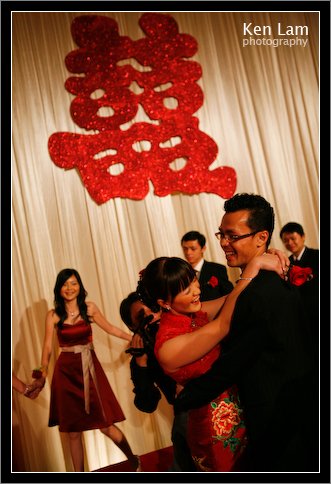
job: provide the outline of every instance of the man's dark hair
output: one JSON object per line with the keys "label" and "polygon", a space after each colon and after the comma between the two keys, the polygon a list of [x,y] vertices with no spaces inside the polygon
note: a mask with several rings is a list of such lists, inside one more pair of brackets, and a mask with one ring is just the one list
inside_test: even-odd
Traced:
{"label": "man's dark hair", "polygon": [[249,215],[247,224],[252,231],[258,231],[267,230],[269,234],[266,244],[266,248],[269,246],[274,228],[274,211],[272,206],[262,196],[254,194],[243,193],[237,194],[224,202],[224,209],[226,213],[236,212],[240,210],[249,210]]}
{"label": "man's dark hair", "polygon": [[197,231],[189,231],[183,236],[181,240],[181,244],[185,241],[192,241],[197,240],[198,243],[201,247],[202,249],[206,244],[206,240],[205,236]]}
{"label": "man's dark hair", "polygon": [[280,237],[282,240],[282,235],[285,233],[292,233],[296,232],[297,233],[301,236],[305,236],[303,228],[299,223],[293,222],[289,222],[283,226],[280,232]]}
{"label": "man's dark hair", "polygon": [[135,292],[131,292],[126,298],[121,301],[119,312],[120,310],[120,315],[122,320],[130,330],[133,328],[133,323],[131,317],[131,308],[132,304],[138,301],[140,301],[139,295]]}

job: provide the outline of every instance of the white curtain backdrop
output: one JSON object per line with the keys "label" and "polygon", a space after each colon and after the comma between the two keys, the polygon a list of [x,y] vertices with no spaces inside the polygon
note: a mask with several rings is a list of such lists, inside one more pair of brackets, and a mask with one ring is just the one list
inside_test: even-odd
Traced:
{"label": "white curtain backdrop", "polygon": [[[138,24],[142,12],[12,12],[12,357],[12,369],[23,381],[31,381],[31,370],[40,365],[46,311],[53,306],[53,290],[57,273],[65,267],[74,267],[79,271],[90,299],[97,303],[109,321],[125,329],[119,315],[119,304],[135,288],[139,271],[153,258],[164,255],[182,256],[180,238],[188,230],[198,230],[207,236],[206,259],[227,264],[214,234],[222,218],[224,199],[216,195],[203,193],[191,196],[179,193],[162,197],[154,196],[152,183],[147,197],[139,202],[118,197],[100,205],[94,202],[83,185],[76,170],[63,170],[52,163],[47,147],[49,136],[58,131],[86,134],[71,119],[69,109],[73,96],[65,90],[64,84],[69,75],[64,63],[65,56],[76,47],[70,32],[71,23],[75,16],[94,13],[111,17],[118,22],[119,33],[135,40],[144,36]],[[319,248],[319,14],[315,12],[167,12],[178,22],[179,32],[192,35],[198,41],[198,53],[192,58],[202,66],[202,77],[198,82],[204,92],[204,104],[195,115],[200,119],[199,129],[216,141],[220,152],[212,167],[227,165],[235,169],[238,181],[236,191],[262,194],[274,206],[276,214],[276,224],[271,246],[283,249],[278,233],[285,222],[296,221],[305,226],[307,246]],[[50,395],[50,384],[57,348],[54,349],[47,385],[35,401],[13,392],[12,443],[13,471],[34,472],[65,472],[73,470],[67,443],[57,429],[47,427]],[[128,355],[124,354],[125,343],[94,327],[94,341],[97,354],[127,418],[120,425],[135,453],[142,454],[171,445],[170,432],[173,415],[172,409],[163,398],[155,414],[144,414],[134,407]],[[242,46],[243,22],[252,22],[257,25],[306,25],[309,29],[307,46]],[[99,431],[84,432],[87,470],[91,471],[126,459],[120,450]],[[233,268],[228,275],[234,282],[239,272]]]}

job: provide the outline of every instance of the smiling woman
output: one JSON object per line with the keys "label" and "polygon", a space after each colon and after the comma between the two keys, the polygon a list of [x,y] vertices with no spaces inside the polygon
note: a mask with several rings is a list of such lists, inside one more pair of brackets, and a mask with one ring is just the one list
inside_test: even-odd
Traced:
{"label": "smiling woman", "polygon": [[96,324],[109,334],[127,341],[131,341],[131,335],[114,326],[107,321],[94,302],[85,301],[87,294],[79,274],[75,269],[68,268],[61,270],[57,277],[54,289],[54,299],[55,307],[47,312],[45,334],[41,362],[43,371],[33,375],[44,385],[53,345],[53,337],[55,328],[61,351],[55,366],[51,386],[51,399],[50,404],[49,427],[59,425],[59,431],[67,434],[74,468],[75,471],[84,471],[84,455],[82,439],[82,431],[94,429],[99,429],[115,443],[126,456],[133,470],[140,470],[140,464],[139,457],[133,454],[124,434],[115,426],[115,422],[124,421],[125,417],[95,353],[92,338],[92,322]]}
{"label": "smiling woman", "polygon": [[[120,300],[135,288],[138,271],[158,255],[182,255],[179,236],[192,228],[203,231],[209,241],[205,255],[208,260],[226,265],[225,255],[212,235],[223,212],[223,198],[212,193],[190,196],[177,192],[170,196],[157,197],[151,184],[146,197],[140,201],[126,199],[123,194],[101,206],[94,202],[75,169],[64,170],[53,163],[48,152],[48,141],[53,132],[68,132],[90,139],[97,139],[97,132],[80,128],[72,118],[70,107],[75,96],[66,90],[65,82],[70,75],[83,79],[84,73],[67,71],[65,56],[75,48],[70,28],[74,18],[94,12],[78,11],[13,11],[9,16],[9,9],[15,2],[1,2],[2,19],[12,28],[2,29],[8,40],[2,43],[12,55],[12,139],[12,189],[12,319],[12,350],[7,363],[24,382],[29,380],[21,361],[30,369],[40,366],[45,314],[53,305],[52,291],[57,273],[61,268],[75,266],[86,281],[91,299],[102,303],[101,310],[124,330],[118,311]],[[225,165],[236,169],[238,191],[255,191],[272,198],[276,211],[276,231],[288,220],[298,219],[306,229],[308,246],[319,247],[319,108],[327,110],[327,103],[319,103],[319,48],[323,46],[323,31],[327,36],[328,28],[321,28],[318,8],[308,12],[240,12],[244,2],[233,2],[233,10],[226,12],[177,11],[168,12],[178,23],[180,34],[189,34],[197,40],[198,50],[193,59],[202,69],[203,106],[194,114],[195,122],[216,142],[219,152],[211,169]],[[128,395],[132,392],[128,363],[124,360],[122,339],[107,337],[100,328],[94,326],[93,338],[100,360],[127,419],[119,424],[137,453],[142,454],[171,445],[170,432],[173,419],[173,408],[162,403],[162,410],[150,416],[137,411]],[[13,439],[12,456],[21,456],[18,468],[13,463],[13,472],[69,472],[73,471],[66,447],[58,432],[45,429],[44,422],[48,421],[50,389],[47,383],[38,401],[33,402],[15,392],[13,398],[21,432]],[[284,25],[309,25],[309,42],[304,46],[242,46],[242,24],[271,25],[275,34],[279,20]],[[86,452],[86,469],[90,471],[123,461],[122,452],[96,430],[83,433]],[[142,12],[106,11],[98,14],[117,20],[120,36],[136,41],[146,37],[138,25]],[[117,159],[114,140],[110,136],[108,142],[97,150],[92,163],[100,167]],[[131,58],[117,62],[118,70],[124,72],[131,64],[139,77],[149,77],[151,68]],[[159,98],[171,93],[171,73],[164,70],[152,97]],[[178,152],[183,139],[176,138],[178,129],[160,139],[160,149]],[[94,105],[104,105],[101,82],[97,82],[89,94]],[[159,128],[139,106],[135,121],[151,123],[154,131]],[[138,83],[127,88],[132,97],[144,97]],[[233,284],[238,279],[239,269],[230,267],[227,271]],[[121,171],[119,163],[110,167],[112,177]],[[199,140],[194,140],[189,147],[201,153]],[[96,172],[91,171],[91,185],[96,183]],[[159,106],[172,117],[175,110]],[[52,374],[55,360],[51,359],[48,379]],[[162,185],[169,183],[161,170]],[[131,128],[131,121],[120,127],[124,130]],[[210,276],[205,281],[209,293],[213,288],[208,283]],[[275,246],[282,249],[282,242],[278,238]],[[330,18],[327,10],[320,20]],[[318,2],[325,8],[329,8],[328,2]],[[151,152],[143,152],[139,158],[149,156]],[[107,86],[114,80],[107,76]],[[138,153],[130,146],[133,156]]]}
{"label": "smiling woman", "polygon": [[[176,257],[160,257],[150,262],[142,273],[137,290],[143,302],[155,310],[162,308],[160,325],[155,341],[155,354],[165,372],[171,376],[179,385],[185,385],[189,380],[206,372],[220,355],[220,342],[228,333],[236,299],[259,271],[265,261],[265,257],[260,256],[255,258],[244,270],[243,277],[229,295],[201,303],[200,298],[200,287],[194,270],[188,262]],[[188,442],[198,471],[233,471],[238,469],[241,455],[246,445],[246,431],[236,387],[234,386],[221,394],[211,403],[189,413],[188,428]]]}

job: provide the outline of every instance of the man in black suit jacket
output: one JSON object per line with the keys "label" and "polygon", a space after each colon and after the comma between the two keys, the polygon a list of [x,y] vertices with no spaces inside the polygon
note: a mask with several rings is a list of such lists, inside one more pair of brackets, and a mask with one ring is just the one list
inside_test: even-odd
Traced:
{"label": "man in black suit jacket", "polygon": [[200,300],[205,301],[212,300],[227,294],[233,289],[233,284],[229,281],[226,267],[221,264],[204,260],[204,253],[206,249],[206,240],[205,236],[197,231],[190,231],[183,236],[181,240],[181,244],[185,258],[197,272],[201,291]]}
{"label": "man in black suit jacket", "polygon": [[[209,371],[200,377],[187,383],[175,402],[175,411],[199,407],[209,402],[232,384],[237,384],[241,402],[243,406],[247,430],[248,443],[241,467],[241,472],[299,472],[318,471],[318,374],[313,364],[305,315],[300,302],[300,296],[296,288],[272,272],[261,271],[238,298],[232,319],[229,335],[221,342],[222,349],[220,357]],[[265,252],[268,248],[274,227],[274,210],[262,196],[251,194],[238,194],[224,203],[225,213],[217,234],[229,266],[243,269],[252,258]],[[306,422],[307,410],[312,421]]]}
{"label": "man in black suit jacket", "polygon": [[290,258],[291,264],[306,268],[312,268],[312,277],[298,287],[302,297],[302,302],[307,312],[309,318],[312,341],[316,354],[318,354],[319,338],[319,250],[307,247],[305,244],[305,235],[303,227],[299,223],[293,222],[289,222],[283,226],[280,232],[280,237],[286,249],[291,252]]}

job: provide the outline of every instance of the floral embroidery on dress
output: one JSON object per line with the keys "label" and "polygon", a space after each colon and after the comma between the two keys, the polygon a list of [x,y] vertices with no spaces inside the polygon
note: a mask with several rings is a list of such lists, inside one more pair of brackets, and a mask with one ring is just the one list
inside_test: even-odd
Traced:
{"label": "floral embroidery on dress", "polygon": [[234,435],[238,429],[245,426],[242,417],[242,410],[233,399],[232,395],[227,398],[222,399],[218,404],[214,401],[210,403],[212,409],[212,421],[213,429],[217,435],[213,435],[214,440],[222,440],[225,448],[229,446],[232,452],[235,452],[238,446],[243,444],[242,437],[239,438]]}

